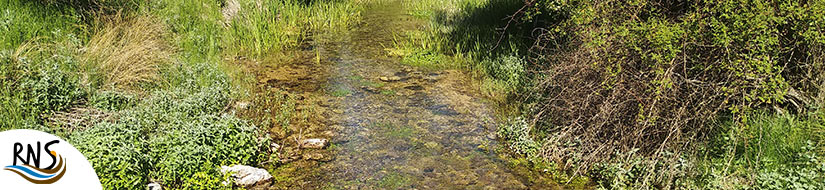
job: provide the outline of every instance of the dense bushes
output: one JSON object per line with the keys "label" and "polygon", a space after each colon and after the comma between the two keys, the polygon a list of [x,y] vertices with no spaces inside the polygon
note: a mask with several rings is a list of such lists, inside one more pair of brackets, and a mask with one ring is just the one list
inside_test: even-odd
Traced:
{"label": "dense bushes", "polygon": [[[527,14],[555,14],[564,19],[540,27],[543,32],[536,36],[537,42],[531,50],[537,68],[536,83],[528,100],[538,103],[537,109],[532,110],[536,128],[554,134],[546,139],[546,158],[560,159],[568,165],[586,169],[593,163],[613,162],[618,158],[626,160],[622,168],[642,170],[624,180],[637,188],[662,187],[678,184],[689,168],[678,168],[684,159],[681,151],[690,150],[721,131],[713,121],[728,120],[740,131],[759,133],[769,129],[758,128],[752,123],[754,111],[766,108],[784,108],[800,115],[819,107],[811,98],[820,96],[822,81],[825,22],[822,17],[825,6],[822,2],[708,1],[693,2],[621,1],[590,2],[584,1],[529,1]],[[740,147],[723,147],[730,156],[739,155],[736,150],[751,154],[762,154],[769,150]],[[757,135],[737,134],[725,140],[736,142],[754,142]],[[745,171],[758,170],[767,163],[757,162],[738,166]],[[754,175],[742,175],[745,186],[753,185]],[[786,136],[777,134],[764,139],[780,139]],[[621,157],[631,152],[637,156]],[[777,163],[792,163],[786,159]],[[574,159],[585,160],[573,164]],[[541,22],[534,19],[527,22]]]}
{"label": "dense bushes", "polygon": [[[515,114],[525,117],[501,126],[499,133],[516,152],[554,162],[563,169],[589,172],[600,185],[607,188],[632,188],[715,187],[706,185],[721,181],[728,185],[767,188],[762,182],[788,188],[794,179],[815,186],[822,177],[794,173],[816,171],[816,167],[798,166],[800,154],[787,152],[781,153],[795,159],[782,159],[772,162],[787,169],[763,168],[770,163],[752,160],[770,158],[768,150],[758,148],[753,142],[776,143],[790,134],[761,135],[769,128],[758,127],[758,122],[783,123],[775,119],[795,115],[780,130],[790,130],[809,122],[822,123],[814,117],[823,104],[825,28],[825,4],[821,1],[756,1],[740,0],[718,1],[583,1],[529,0],[525,1],[466,0],[462,1],[422,1],[410,4],[415,15],[429,18],[434,22],[426,32],[430,40],[423,41],[416,37],[411,42],[437,43],[419,47],[457,47],[453,49],[424,48],[423,52],[437,51],[454,56],[471,55],[479,63],[466,68],[483,73],[484,87],[496,83],[525,88],[495,92],[518,95],[508,101],[523,103]],[[694,154],[704,147],[728,150],[714,155],[736,159],[745,155],[762,155],[745,159],[741,165],[718,161],[715,166],[696,170],[694,166],[709,162]],[[507,58],[510,54],[524,59],[523,73],[504,78],[514,70]],[[817,135],[800,138],[814,141],[813,147],[822,147],[822,127],[815,125],[809,131]],[[737,146],[707,143],[735,131],[724,140]],[[796,150],[806,145],[795,143],[786,147]],[[762,112],[778,112],[766,117],[760,116]],[[815,148],[813,155],[821,154],[821,148]],[[737,176],[735,180],[719,176]],[[404,55],[416,55],[405,51]]]}
{"label": "dense bushes", "polygon": [[[191,66],[181,66],[184,72],[172,75],[181,77],[188,76],[198,76],[194,78],[183,79],[176,88],[155,91],[147,98],[120,112],[116,121],[97,124],[89,129],[72,134],[70,139],[80,151],[89,158],[105,186],[109,188],[129,188],[145,184],[150,181],[159,182],[167,187],[174,188],[216,187],[225,177],[216,170],[221,165],[241,164],[256,165],[268,158],[267,138],[253,125],[237,117],[223,113],[224,108],[229,104],[231,91],[227,76],[221,73],[213,64],[202,63]],[[104,101],[102,107],[115,107],[131,104],[120,101]]]}
{"label": "dense bushes", "polygon": [[[268,138],[253,124],[226,112],[227,105],[239,95],[229,76],[221,68],[215,58],[219,56],[219,42],[207,39],[205,44],[192,42],[207,36],[188,31],[169,32],[165,22],[156,22],[155,18],[166,19],[173,14],[163,14],[163,9],[148,13],[140,12],[132,1],[76,1],[81,4],[65,5],[74,1],[30,2],[2,1],[2,21],[0,28],[4,33],[0,53],[0,104],[0,129],[30,128],[47,131],[65,137],[91,161],[106,189],[142,189],[150,181],[160,182],[168,189],[208,189],[222,187],[226,177],[217,170],[218,166],[237,164],[257,165],[269,157]],[[102,12],[77,6],[90,2],[95,6],[130,6],[129,13],[111,14],[109,7]],[[51,120],[57,115],[79,120],[95,117],[79,126],[64,126]],[[86,26],[100,26],[101,30],[91,34],[82,32]],[[94,111],[95,115],[82,115],[86,112],[73,113],[75,109]],[[140,4],[151,8],[157,4]],[[179,43],[166,43],[172,39]],[[188,44],[192,46],[169,47]],[[209,36],[221,36],[220,32]],[[174,48],[184,48],[181,52]]]}

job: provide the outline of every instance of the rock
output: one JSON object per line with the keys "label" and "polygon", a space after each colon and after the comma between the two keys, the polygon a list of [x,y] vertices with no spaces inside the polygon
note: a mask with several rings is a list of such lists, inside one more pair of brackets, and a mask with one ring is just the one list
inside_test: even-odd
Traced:
{"label": "rock", "polygon": [[419,85],[411,85],[413,86],[408,86],[404,87],[405,89],[417,91],[422,90],[425,88]]}
{"label": "rock", "polygon": [[272,177],[267,170],[244,165],[235,165],[231,167],[227,166],[221,166],[220,170],[222,174],[231,173],[230,178],[233,179],[234,183],[239,186],[250,186],[262,184],[270,181]]}
{"label": "rock", "polygon": [[252,105],[252,103],[251,102],[243,101],[239,101],[241,102],[236,102],[235,104],[235,108],[238,110],[244,110],[249,109]]}
{"label": "rock", "polygon": [[365,91],[370,92],[368,93],[376,94],[380,92],[378,89],[371,87],[365,86],[360,87]]}
{"label": "rock", "polygon": [[319,149],[323,148],[328,145],[328,140],[326,139],[315,138],[311,139],[306,139],[301,141],[301,146],[302,148]]}
{"label": "rock", "polygon": [[280,150],[281,146],[279,144],[275,143],[271,143],[271,150],[273,150],[273,152]]}
{"label": "rock", "polygon": [[308,154],[304,154],[303,157],[304,160],[320,160],[324,159],[324,158],[323,154],[319,153],[310,153]]}
{"label": "rock", "polygon": [[334,137],[336,134],[332,131],[326,131],[322,132],[322,135],[324,135],[328,137]]}
{"label": "rock", "polygon": [[147,189],[150,190],[162,190],[162,186],[158,183],[154,182],[147,184]]}
{"label": "rock", "polygon": [[489,133],[487,136],[487,138],[491,140],[495,140],[497,139],[497,135],[494,133]]}
{"label": "rock", "polygon": [[400,81],[401,79],[400,77],[396,76],[393,76],[389,77],[379,77],[379,81],[380,80],[384,82],[393,82]]}

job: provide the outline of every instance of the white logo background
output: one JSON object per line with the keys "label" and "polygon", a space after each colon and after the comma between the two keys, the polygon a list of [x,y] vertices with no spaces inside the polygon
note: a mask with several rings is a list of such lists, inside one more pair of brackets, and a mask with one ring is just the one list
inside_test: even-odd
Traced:
{"label": "white logo background", "polygon": [[[66,141],[58,137],[44,132],[33,130],[9,130],[0,132],[0,189],[47,189],[51,190],[62,189],[102,189],[100,182],[93,168],[85,157],[75,148]],[[40,167],[44,168],[50,165],[54,161],[44,149],[45,143],[58,139],[59,143],[50,145],[49,149],[60,155],[65,159],[66,171],[64,175],[57,181],[51,184],[35,184],[28,181],[16,173],[2,168],[13,164],[14,149],[14,143],[18,142],[23,145],[23,152],[19,155],[25,159],[28,152],[28,145],[32,145],[33,150],[37,151],[37,142],[40,141]],[[18,159],[17,165],[23,165]],[[33,159],[30,165],[34,166]]]}

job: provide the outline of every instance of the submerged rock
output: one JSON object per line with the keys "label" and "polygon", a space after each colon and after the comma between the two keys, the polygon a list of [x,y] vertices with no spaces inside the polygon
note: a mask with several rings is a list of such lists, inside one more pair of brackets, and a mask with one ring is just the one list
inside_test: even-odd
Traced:
{"label": "submerged rock", "polygon": [[304,160],[323,160],[325,158],[323,154],[319,153],[307,153],[309,154],[304,154],[303,157]]}
{"label": "submerged rock", "polygon": [[227,173],[231,173],[231,179],[233,179],[235,185],[242,186],[251,186],[256,185],[263,184],[270,181],[272,177],[269,172],[264,169],[243,165],[235,165],[231,167],[227,166],[221,166],[220,171],[225,174]]}
{"label": "submerged rock", "polygon": [[244,110],[249,109],[252,105],[252,103],[251,102],[243,101],[238,101],[240,102],[236,102],[234,107],[238,110]]}
{"label": "submerged rock", "polygon": [[315,138],[311,139],[306,139],[301,141],[301,147],[304,148],[318,149],[323,148],[328,145],[328,140],[326,139]]}
{"label": "submerged rock", "polygon": [[400,81],[401,79],[400,77],[396,76],[393,76],[389,77],[379,77],[379,81],[380,80],[384,82],[393,82]]}

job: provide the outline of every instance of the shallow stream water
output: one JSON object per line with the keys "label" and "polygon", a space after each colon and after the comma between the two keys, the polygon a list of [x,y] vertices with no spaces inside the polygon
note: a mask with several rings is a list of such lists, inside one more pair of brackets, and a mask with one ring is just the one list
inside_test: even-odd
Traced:
{"label": "shallow stream water", "polygon": [[399,63],[399,58],[387,56],[385,48],[392,46],[393,36],[418,26],[414,18],[406,14],[399,3],[381,3],[369,7],[362,13],[363,21],[351,33],[332,42],[324,43],[317,42],[306,51],[318,52],[326,69],[302,71],[317,76],[308,78],[321,80],[313,84],[321,91],[327,92],[324,107],[329,107],[324,116],[329,127],[330,135],[320,135],[331,139],[331,146],[324,151],[302,152],[306,155],[318,154],[318,158],[303,159],[304,164],[289,164],[285,170],[293,173],[289,183],[275,183],[272,189],[558,189],[553,182],[532,176],[532,171],[524,166],[511,164],[505,157],[495,151],[501,146],[495,139],[496,123],[493,110],[479,94],[473,86],[469,76],[454,70],[432,71],[405,66]]}

